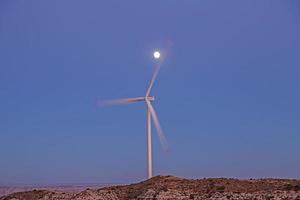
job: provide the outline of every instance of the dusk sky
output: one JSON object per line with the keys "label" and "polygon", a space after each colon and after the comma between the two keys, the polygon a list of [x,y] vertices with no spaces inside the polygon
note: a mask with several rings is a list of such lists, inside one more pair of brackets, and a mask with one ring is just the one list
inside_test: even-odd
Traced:
{"label": "dusk sky", "polygon": [[80,183],[125,183],[145,179],[147,166],[146,107],[144,103],[106,108],[96,107],[97,100],[144,96],[156,64],[152,54],[155,49],[161,50],[162,55],[166,54],[168,44],[172,44],[151,93],[156,98],[153,103],[170,146],[170,151],[164,152],[160,145],[156,132],[153,132],[153,159],[154,175],[171,175],[189,178],[220,177],[249,178],[277,177],[282,178],[300,178],[300,2],[275,0],[233,1],[196,0],[184,1],[105,1],[53,0],[49,1],[29,0],[24,1],[2,0],[0,4],[0,184],[57,184]]}

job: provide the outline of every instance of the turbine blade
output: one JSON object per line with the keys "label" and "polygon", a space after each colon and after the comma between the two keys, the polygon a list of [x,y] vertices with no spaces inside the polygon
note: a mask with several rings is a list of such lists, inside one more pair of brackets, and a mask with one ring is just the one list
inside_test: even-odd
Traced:
{"label": "turbine blade", "polygon": [[99,101],[98,100],[97,105],[103,107],[117,105],[129,104],[138,102],[143,101],[145,101],[145,98],[143,97],[138,97],[136,98],[129,98],[119,99],[104,101]]}
{"label": "turbine blade", "polygon": [[168,144],[164,133],[159,122],[157,115],[153,107],[150,102],[151,101],[146,100],[147,105],[152,117],[155,127],[156,127],[160,142],[162,146],[165,151],[168,150]]}
{"label": "turbine blade", "polygon": [[170,40],[168,40],[167,45],[164,51],[164,53],[160,58],[160,60],[157,65],[151,80],[148,88],[146,92],[146,97],[150,95],[151,90],[157,77],[159,71],[161,67],[161,65],[165,59],[168,55],[170,51],[171,47],[173,44],[174,43]]}
{"label": "turbine blade", "polygon": [[151,80],[150,83],[150,84],[148,88],[146,93],[146,97],[150,95],[151,90],[156,79],[161,66],[161,62],[160,61],[157,65]]}

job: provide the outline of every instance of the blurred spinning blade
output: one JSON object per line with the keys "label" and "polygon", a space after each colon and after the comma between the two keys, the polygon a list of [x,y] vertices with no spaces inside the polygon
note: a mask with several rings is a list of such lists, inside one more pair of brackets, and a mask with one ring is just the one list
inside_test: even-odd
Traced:
{"label": "blurred spinning blade", "polygon": [[147,105],[152,117],[155,127],[156,127],[160,142],[164,150],[167,151],[169,149],[167,141],[164,133],[159,122],[157,115],[154,109],[149,100],[146,100]]}
{"label": "blurred spinning blade", "polygon": [[144,101],[145,101],[145,98],[143,97],[139,97],[135,98],[129,98],[119,99],[104,101],[99,101],[97,102],[97,106],[105,107],[109,106],[118,105],[130,104],[139,102]]}

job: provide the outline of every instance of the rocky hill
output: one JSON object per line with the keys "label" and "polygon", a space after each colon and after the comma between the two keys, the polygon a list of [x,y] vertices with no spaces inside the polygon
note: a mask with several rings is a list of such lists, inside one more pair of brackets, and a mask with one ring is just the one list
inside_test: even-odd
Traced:
{"label": "rocky hill", "polygon": [[83,185],[77,184],[55,185],[17,185],[11,186],[0,186],[0,198],[3,196],[7,196],[7,195],[19,192],[22,192],[36,190],[41,190],[58,191],[74,194],[83,191],[88,188],[93,189],[97,189],[105,186],[112,185],[107,183],[108,184],[81,184]]}
{"label": "rocky hill", "polygon": [[195,199],[203,200],[201,199],[237,199],[258,200],[263,199],[268,200],[272,199],[289,200],[300,200],[300,180],[269,179],[245,180],[219,178],[217,179],[209,179],[191,180],[168,176],[158,176],[149,180],[134,184],[121,186],[115,186],[97,189],[87,189],[78,193],[73,193],[58,191],[36,190],[16,193],[0,198],[0,200],[33,200],[37,199],[46,200],[114,200],[143,199],[155,200],[180,199],[182,200]]}

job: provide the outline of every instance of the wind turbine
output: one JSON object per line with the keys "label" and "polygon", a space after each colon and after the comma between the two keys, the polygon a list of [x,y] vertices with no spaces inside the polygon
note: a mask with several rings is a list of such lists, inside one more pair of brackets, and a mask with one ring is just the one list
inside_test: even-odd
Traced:
{"label": "wind turbine", "polygon": [[[160,123],[158,119],[157,114],[152,105],[152,101],[153,102],[155,98],[153,98],[155,97],[150,95],[152,88],[156,79],[161,66],[161,62],[158,62],[148,88],[147,88],[145,96],[132,98],[120,99],[99,102],[99,105],[106,106],[117,105],[126,104],[130,104],[140,102],[145,102],[147,107],[147,149],[148,179],[152,178],[153,173],[152,162],[152,129],[151,131],[152,125],[152,119],[153,121],[155,126],[159,137],[159,139],[164,149],[167,150],[168,148],[168,144],[166,140],[165,135],[161,127]],[[155,59],[159,59],[161,54],[157,51],[155,51],[153,55]]]}

